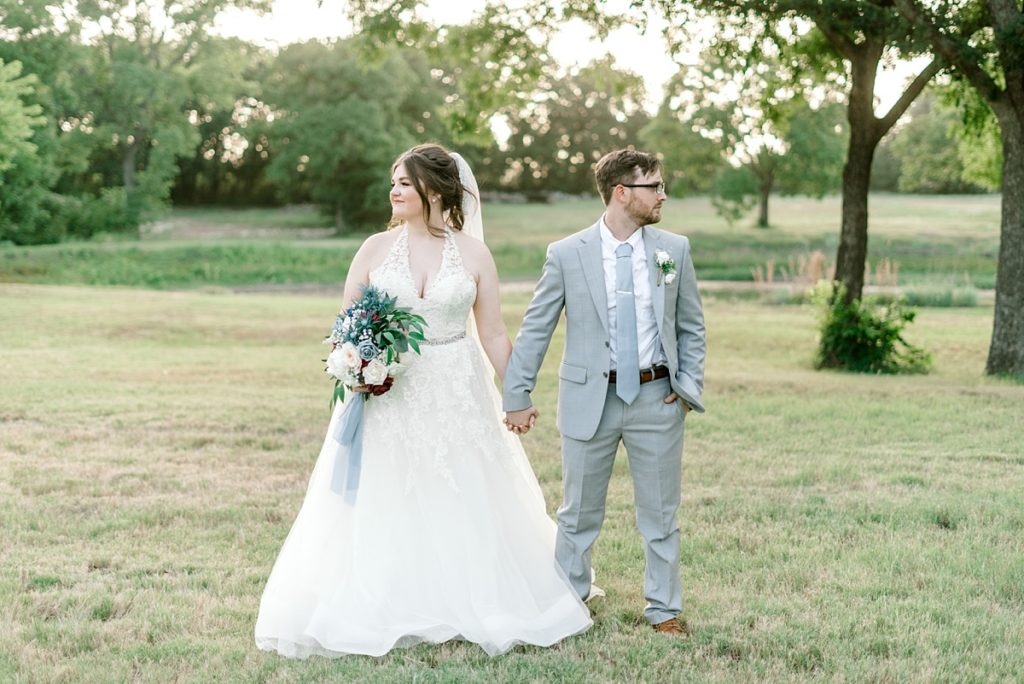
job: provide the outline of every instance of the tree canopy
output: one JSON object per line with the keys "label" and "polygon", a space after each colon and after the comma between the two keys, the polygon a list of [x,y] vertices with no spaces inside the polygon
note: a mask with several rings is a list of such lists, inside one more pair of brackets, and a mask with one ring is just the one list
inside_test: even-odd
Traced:
{"label": "tree canopy", "polygon": [[438,113],[445,96],[439,81],[433,79],[423,55],[409,48],[388,47],[386,56],[368,63],[361,59],[358,38],[325,45],[314,41],[283,49],[267,77],[264,96],[276,119],[266,138],[271,160],[268,172],[281,188],[281,192],[294,199],[311,199],[334,213],[339,230],[383,225],[388,217],[387,195],[391,163],[401,151],[422,140],[448,141],[449,135]]}

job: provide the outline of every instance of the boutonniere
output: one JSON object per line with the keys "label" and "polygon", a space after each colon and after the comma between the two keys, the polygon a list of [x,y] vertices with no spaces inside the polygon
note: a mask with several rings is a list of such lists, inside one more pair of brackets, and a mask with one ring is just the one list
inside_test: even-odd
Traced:
{"label": "boutonniere", "polygon": [[655,251],[655,261],[659,270],[657,283],[660,287],[663,278],[666,285],[670,285],[676,278],[676,264],[667,251],[659,249]]}

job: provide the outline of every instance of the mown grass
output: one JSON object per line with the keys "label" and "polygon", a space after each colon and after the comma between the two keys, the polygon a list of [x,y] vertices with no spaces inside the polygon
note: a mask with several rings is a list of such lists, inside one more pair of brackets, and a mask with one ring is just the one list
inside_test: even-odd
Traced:
{"label": "mown grass", "polygon": [[[322,374],[322,337],[339,304],[336,298],[14,285],[0,287],[0,681],[768,681],[1009,681],[1024,671],[1024,548],[1024,461],[1018,424],[1024,387],[983,377],[992,309],[935,309],[920,313],[910,339],[935,353],[935,370],[925,377],[870,377],[812,371],[814,315],[806,308],[709,299],[708,413],[688,418],[681,525],[686,612],[695,634],[685,642],[661,638],[641,624],[643,555],[624,458],[616,462],[606,523],[593,560],[606,591],[592,631],[550,649],[522,648],[495,660],[469,644],[425,645],[376,659],[290,661],[254,650],[252,630],[262,586],[301,501],[327,422],[328,384]],[[560,499],[558,437],[553,426],[559,339],[555,340],[535,395],[543,419],[525,441],[551,511]],[[526,295],[509,294],[504,313],[513,331],[526,302]]]}
{"label": "mown grass", "polygon": [[174,219],[183,219],[203,224],[220,224],[266,228],[328,228],[333,226],[333,217],[319,210],[314,205],[297,205],[289,207],[274,209],[256,207],[244,208],[192,206],[175,208],[170,216]]}
{"label": "mown grass", "polygon": [[[26,248],[0,247],[0,282],[137,286],[167,289],[207,286],[271,285],[285,283],[333,283],[341,279],[361,238],[295,239],[279,236],[198,240],[160,238],[147,242],[82,243]],[[945,288],[994,286],[998,244],[998,196],[925,197],[896,195],[873,195],[868,259],[873,268],[883,259],[899,262],[899,284]],[[698,277],[707,280],[751,280],[754,269],[771,261],[781,268],[792,259],[820,250],[832,262],[838,245],[839,199],[773,198],[774,227],[763,231],[744,222],[731,226],[715,215],[706,197],[669,201],[661,226],[690,236]],[[569,200],[550,205],[489,205],[485,213],[487,238],[503,279],[535,279],[541,268],[547,244],[593,223],[602,210],[599,200]],[[313,210],[270,210],[176,209],[175,219],[234,228],[318,225]]]}

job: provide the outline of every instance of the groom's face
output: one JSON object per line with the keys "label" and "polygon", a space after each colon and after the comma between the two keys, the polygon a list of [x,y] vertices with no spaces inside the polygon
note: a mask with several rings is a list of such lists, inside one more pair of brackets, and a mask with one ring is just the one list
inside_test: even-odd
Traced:
{"label": "groom's face", "polygon": [[[628,189],[625,211],[636,224],[640,226],[654,224],[661,220],[661,207],[668,196],[656,187],[633,187]],[[650,185],[655,186],[663,183],[660,169],[648,174],[637,173],[633,185]]]}

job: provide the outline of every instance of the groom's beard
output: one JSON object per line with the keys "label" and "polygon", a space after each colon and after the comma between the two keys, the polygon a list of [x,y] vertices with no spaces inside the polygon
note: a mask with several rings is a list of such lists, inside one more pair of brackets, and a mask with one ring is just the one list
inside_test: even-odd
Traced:
{"label": "groom's beard", "polygon": [[661,212],[660,203],[652,207],[646,207],[641,203],[634,200],[627,204],[625,208],[627,213],[630,217],[638,226],[642,226],[654,224],[661,220]]}

